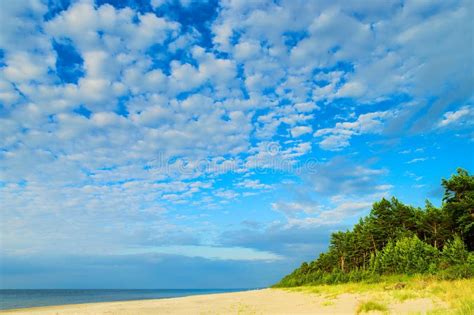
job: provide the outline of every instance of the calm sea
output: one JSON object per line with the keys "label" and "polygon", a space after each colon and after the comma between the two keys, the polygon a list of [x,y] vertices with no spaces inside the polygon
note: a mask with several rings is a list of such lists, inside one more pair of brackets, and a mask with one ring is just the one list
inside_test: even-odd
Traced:
{"label": "calm sea", "polygon": [[166,298],[205,294],[243,291],[249,289],[146,289],[134,290],[112,289],[43,289],[41,290],[0,290],[0,310],[19,308],[42,306],[84,303],[103,302],[133,300]]}

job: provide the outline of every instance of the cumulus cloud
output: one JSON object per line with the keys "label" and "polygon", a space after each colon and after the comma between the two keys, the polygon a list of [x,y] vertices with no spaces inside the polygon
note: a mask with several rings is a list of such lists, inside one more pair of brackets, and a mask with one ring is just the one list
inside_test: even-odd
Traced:
{"label": "cumulus cloud", "polygon": [[309,126],[295,126],[297,127],[293,127],[290,132],[291,132],[292,137],[296,138],[301,136],[305,134],[311,133],[312,132],[312,128]]}
{"label": "cumulus cloud", "polygon": [[360,115],[354,122],[348,122],[336,123],[335,127],[331,128],[325,128],[317,130],[314,134],[315,137],[321,137],[324,139],[319,142],[320,147],[327,150],[338,151],[350,145],[349,141],[354,135],[369,134],[377,134],[382,132],[383,124],[384,120],[390,117],[393,117],[393,113],[388,111],[383,112],[374,112]]}
{"label": "cumulus cloud", "polygon": [[[392,185],[384,181],[385,168],[366,162],[356,164],[351,158],[333,158],[331,151],[349,150],[354,138],[384,137],[388,132],[438,133],[471,128],[473,79],[471,70],[472,11],[468,0],[456,0],[440,2],[408,1],[401,7],[397,1],[320,1],[230,1],[212,2],[152,0],[149,6],[116,6],[79,0],[66,7],[49,7],[42,0],[6,1],[1,9],[0,60],[0,188],[2,195],[2,248],[10,254],[67,252],[73,242],[84,256],[93,244],[95,254],[105,248],[121,251],[122,246],[220,246],[233,207],[249,208],[245,198],[255,193],[268,192],[262,200],[262,217],[283,221],[257,232],[254,240],[228,239],[228,243],[259,249],[257,237],[273,242],[295,233],[297,241],[284,243],[288,254],[292,245],[305,249],[311,242],[308,227],[362,213],[372,199],[390,191]],[[315,204],[315,198],[287,198],[286,182],[304,182],[322,201]],[[276,243],[263,250],[268,254],[279,253]],[[184,18],[198,6],[203,15]]]}
{"label": "cumulus cloud", "polygon": [[271,187],[272,186],[267,184],[261,183],[259,179],[254,180],[248,179],[246,179],[236,184],[239,187],[241,187],[249,189],[259,189],[257,190],[264,189],[270,189]]}
{"label": "cumulus cloud", "polygon": [[446,112],[443,116],[443,118],[439,121],[437,126],[440,128],[458,127],[462,127],[464,125],[468,125],[473,124],[474,118],[474,111],[472,106],[465,106],[456,111],[452,111]]}

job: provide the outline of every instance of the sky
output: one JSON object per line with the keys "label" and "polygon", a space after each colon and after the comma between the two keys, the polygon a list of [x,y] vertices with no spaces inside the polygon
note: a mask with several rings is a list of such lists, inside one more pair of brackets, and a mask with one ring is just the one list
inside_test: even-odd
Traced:
{"label": "sky", "polygon": [[0,2],[0,288],[246,288],[267,286],[326,249],[331,231],[346,230],[369,212],[373,202],[396,195],[402,202],[422,207],[427,199],[440,206],[443,191],[439,183],[461,167],[474,172],[474,10],[472,0],[343,1],[143,0],[114,1],[20,0]]}

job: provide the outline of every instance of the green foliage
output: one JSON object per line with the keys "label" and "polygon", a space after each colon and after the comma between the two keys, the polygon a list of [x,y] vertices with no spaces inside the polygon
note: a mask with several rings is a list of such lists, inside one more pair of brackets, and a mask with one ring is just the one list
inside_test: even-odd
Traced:
{"label": "green foliage", "polygon": [[442,261],[445,266],[459,265],[462,264],[467,263],[469,254],[470,254],[467,249],[466,246],[460,238],[459,236],[455,236],[453,240],[448,241],[443,248],[442,255]]}
{"label": "green foliage", "polygon": [[440,252],[432,246],[422,241],[416,236],[400,238],[396,243],[389,242],[385,248],[375,256],[375,262],[372,263],[375,272],[385,274],[402,273],[406,274],[427,273],[432,273],[436,271]]}
{"label": "green foliage", "polygon": [[445,189],[445,192],[443,200],[445,201],[444,208],[450,217],[454,231],[460,235],[470,251],[474,251],[474,176],[469,175],[467,171],[462,169],[457,169],[457,175],[453,175],[449,180],[443,179],[442,184]]}
{"label": "green foliage", "polygon": [[367,312],[376,311],[382,312],[386,312],[389,310],[388,309],[385,305],[375,301],[365,301],[367,302],[362,302],[359,306],[356,313],[358,314]]}
{"label": "green foliage", "polygon": [[443,249],[441,257],[440,268],[440,277],[444,279],[451,279],[468,278],[474,276],[474,252],[469,252],[460,237],[456,236],[453,240],[447,242]]}
{"label": "green foliage", "polygon": [[470,315],[474,314],[474,300],[466,300],[465,302],[464,300],[460,308],[455,314],[458,315]]}
{"label": "green foliage", "polygon": [[442,249],[444,245],[444,242],[450,238],[453,232],[451,228],[452,227],[451,220],[449,215],[445,209],[441,208],[437,208],[432,205],[429,201],[426,201],[425,209],[426,210],[420,213],[419,221],[419,234],[422,239],[426,242],[439,249]]}
{"label": "green foliage", "polygon": [[351,231],[332,233],[330,241],[329,250],[325,253],[321,253],[317,259],[308,263],[304,263],[290,274],[285,276],[275,287],[287,287],[311,284],[331,284],[362,281],[371,282],[376,281],[382,274],[432,274],[445,279],[465,278],[474,276],[474,214],[474,178],[464,170],[459,169],[449,180],[443,179],[442,184],[445,189],[442,208],[437,208],[427,201],[424,209],[405,205],[395,198],[388,200],[384,198],[374,204],[369,215],[358,222]]}

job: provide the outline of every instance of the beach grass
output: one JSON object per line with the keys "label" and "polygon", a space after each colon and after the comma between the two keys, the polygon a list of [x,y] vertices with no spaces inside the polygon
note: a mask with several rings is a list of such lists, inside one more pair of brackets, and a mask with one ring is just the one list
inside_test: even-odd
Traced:
{"label": "beach grass", "polygon": [[374,311],[384,312],[384,313],[388,311],[388,309],[386,305],[379,302],[373,301],[365,301],[361,303],[360,303],[357,309],[356,313],[359,314],[367,312]]}
{"label": "beach grass", "polygon": [[462,315],[467,314],[471,315],[474,314],[474,279],[444,280],[439,280],[434,277],[418,276],[394,275],[381,277],[379,282],[361,282],[327,285],[320,285],[285,288],[284,290],[317,294],[329,300],[337,299],[341,294],[358,294],[364,297],[364,299],[357,308],[359,313],[367,312],[373,310],[381,312],[385,312],[390,311],[391,306],[402,303],[406,303],[422,299],[431,299],[436,307],[427,313],[432,314],[457,314]]}

